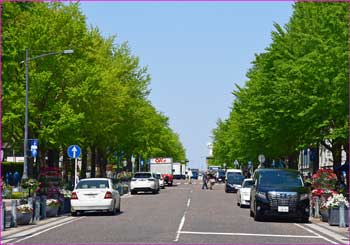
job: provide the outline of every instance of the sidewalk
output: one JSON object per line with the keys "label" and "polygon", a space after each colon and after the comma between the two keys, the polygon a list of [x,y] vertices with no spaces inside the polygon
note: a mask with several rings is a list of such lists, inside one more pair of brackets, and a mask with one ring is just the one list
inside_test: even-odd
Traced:
{"label": "sidewalk", "polygon": [[[350,229],[349,227],[342,228],[338,226],[332,226],[330,225],[326,222],[321,221],[319,218],[310,218],[310,220],[311,224],[308,224],[306,225],[311,227],[309,228],[314,228],[318,231],[332,237],[337,238],[343,242],[349,245]],[[312,227],[310,226],[313,225]]]}

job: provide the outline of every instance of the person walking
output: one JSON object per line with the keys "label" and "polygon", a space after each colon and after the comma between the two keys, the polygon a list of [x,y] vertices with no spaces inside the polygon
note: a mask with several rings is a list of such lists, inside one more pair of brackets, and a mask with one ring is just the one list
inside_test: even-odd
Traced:
{"label": "person walking", "polygon": [[209,189],[212,190],[213,190],[213,186],[215,182],[215,175],[213,173],[209,173],[208,175]]}
{"label": "person walking", "polygon": [[191,184],[192,184],[192,172],[190,168],[188,170],[188,183]]}
{"label": "person walking", "polygon": [[208,176],[206,170],[203,174],[202,178],[203,184],[202,185],[202,189],[208,189],[207,183],[208,179]]}

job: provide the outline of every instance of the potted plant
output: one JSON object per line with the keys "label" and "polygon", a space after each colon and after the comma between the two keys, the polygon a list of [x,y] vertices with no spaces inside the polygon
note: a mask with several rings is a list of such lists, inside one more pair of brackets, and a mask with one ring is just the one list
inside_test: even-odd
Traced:
{"label": "potted plant", "polygon": [[347,218],[349,203],[343,195],[344,194],[333,194],[332,196],[328,198],[326,204],[325,204],[328,209],[328,221],[329,225],[339,225],[339,208],[341,203],[344,203],[345,223],[348,225],[348,216]]}
{"label": "potted plant", "polygon": [[31,219],[33,215],[33,211],[32,207],[31,207],[27,204],[21,204],[23,205],[18,205],[16,208],[17,213],[16,216],[16,221],[18,225],[27,225],[29,224]]}
{"label": "potted plant", "polygon": [[58,211],[60,204],[60,202],[56,199],[47,199],[46,202],[46,216],[49,217],[57,216]]}

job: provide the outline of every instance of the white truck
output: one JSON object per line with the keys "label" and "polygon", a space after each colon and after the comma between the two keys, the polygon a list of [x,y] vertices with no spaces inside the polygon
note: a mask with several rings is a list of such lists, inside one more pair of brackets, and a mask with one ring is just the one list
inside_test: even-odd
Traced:
{"label": "white truck", "polygon": [[162,176],[166,184],[172,186],[173,184],[173,159],[171,158],[151,158],[150,161],[150,171],[154,173],[160,173]]}
{"label": "white truck", "polygon": [[174,179],[181,179],[182,175],[182,167],[183,167],[181,163],[179,162],[175,162],[177,163],[173,163],[173,173]]}

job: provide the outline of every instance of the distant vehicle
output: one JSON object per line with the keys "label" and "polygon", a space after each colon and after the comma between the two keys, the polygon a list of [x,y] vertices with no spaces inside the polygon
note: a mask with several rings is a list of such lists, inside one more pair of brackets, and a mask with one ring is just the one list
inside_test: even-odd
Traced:
{"label": "distant vehicle", "polygon": [[73,191],[71,195],[71,212],[72,216],[77,216],[78,212],[81,213],[85,211],[106,211],[113,215],[120,211],[121,205],[121,200],[119,192],[113,188],[113,184],[111,179],[105,178],[91,178],[87,179],[81,179]]}
{"label": "distant vehicle", "polygon": [[245,179],[242,184],[242,186],[237,192],[237,205],[241,207],[244,206],[249,206],[250,204],[250,195],[251,189],[254,183],[253,179]]}
{"label": "distant vehicle", "polygon": [[225,170],[221,169],[219,169],[216,174],[216,178],[219,183],[225,182],[226,176],[225,177],[226,173]]}
{"label": "distant vehicle", "polygon": [[199,171],[199,169],[191,169],[192,173],[192,179],[198,179]]}
{"label": "distant vehicle", "polygon": [[141,191],[145,192],[150,191],[154,194],[159,193],[160,186],[159,185],[159,181],[156,177],[156,175],[150,172],[137,172],[131,180],[130,186],[131,192],[131,194],[135,194],[140,191]]}
{"label": "distant vehicle", "polygon": [[302,222],[308,222],[309,218],[309,198],[308,191],[304,183],[301,175],[297,170],[285,169],[267,169],[262,168],[255,170],[253,178],[254,184],[251,190],[251,196],[250,215],[257,221],[262,221],[265,216],[272,216],[296,218]]}
{"label": "distant vehicle", "polygon": [[210,166],[209,165],[208,170],[212,171],[216,171],[222,168],[219,166]]}
{"label": "distant vehicle", "polygon": [[243,173],[241,169],[228,169],[226,170],[225,179],[229,178],[228,177],[228,175],[237,174],[239,174],[243,176]]}
{"label": "distant vehicle", "polygon": [[244,179],[243,175],[237,174],[230,174],[232,175],[228,175],[226,180],[225,187],[225,191],[226,193],[230,192],[234,192],[235,193],[242,187],[242,183]]}
{"label": "distant vehicle", "polygon": [[150,161],[150,172],[157,173],[161,173],[164,180],[166,184],[172,186],[173,184],[173,159],[171,158],[151,158]]}
{"label": "distant vehicle", "polygon": [[182,164],[179,162],[175,162],[177,163],[173,163],[173,175],[174,179],[181,179],[182,177]]}
{"label": "distant vehicle", "polygon": [[164,189],[165,187],[164,180],[161,174],[159,173],[155,173],[155,177],[159,180],[159,184],[160,188]]}

